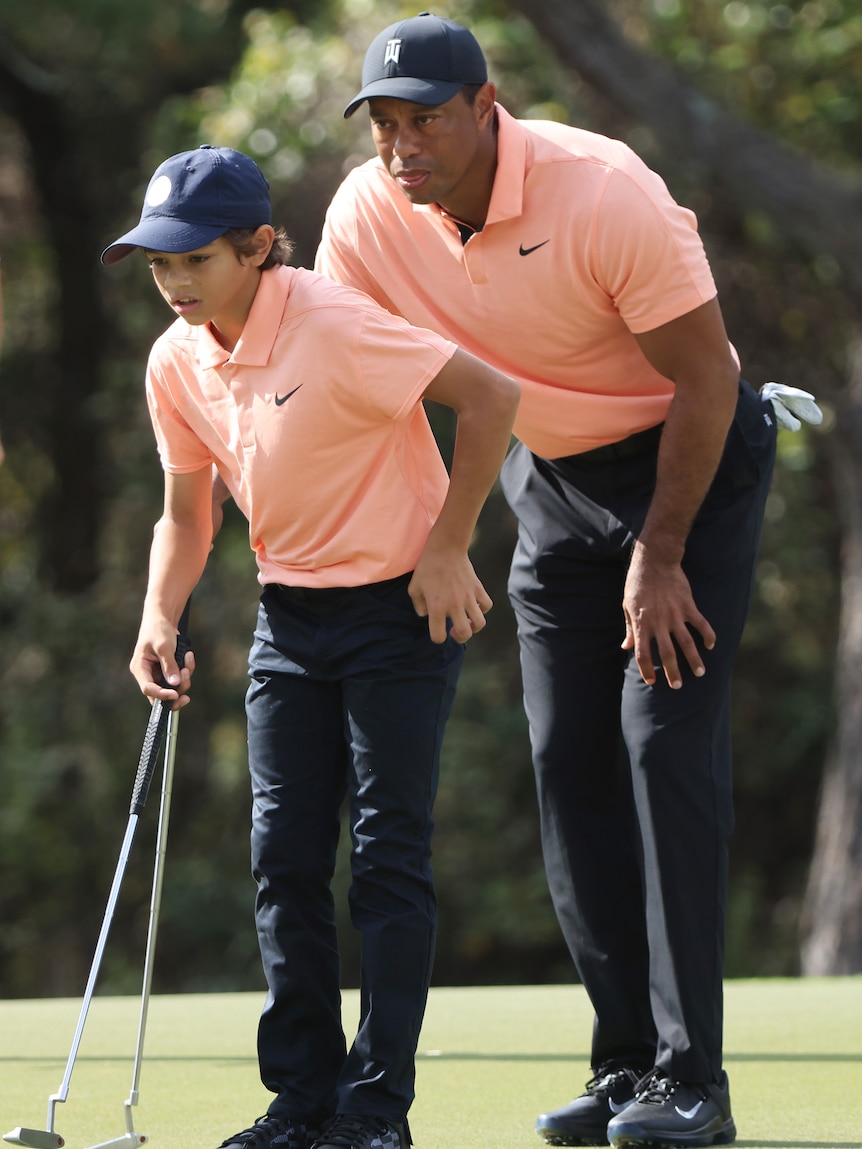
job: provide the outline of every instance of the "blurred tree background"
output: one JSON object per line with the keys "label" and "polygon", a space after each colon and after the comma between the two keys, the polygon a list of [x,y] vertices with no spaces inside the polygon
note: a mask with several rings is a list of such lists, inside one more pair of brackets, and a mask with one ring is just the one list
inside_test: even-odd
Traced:
{"label": "blurred tree background", "polygon": [[[0,996],[78,995],[84,985],[125,823],[148,710],[126,668],[138,624],[152,524],[160,513],[161,478],[143,398],[143,369],[150,342],[170,321],[141,259],[102,269],[99,250],[136,220],[148,175],[166,155],[209,141],[252,153],[271,182],[276,216],[296,239],[295,263],[310,267],[328,199],[347,168],[372,154],[366,118],[343,121],[340,111],[357,87],[365,47],[381,27],[418,9],[386,0],[308,0],[285,4],[230,0],[32,0],[24,7],[0,0],[0,222],[5,318],[0,378],[0,658]],[[783,432],[751,617],[740,655],[735,690],[737,820],[728,926],[729,976],[862,971],[862,942],[818,965],[810,958],[823,872],[852,894],[859,889],[858,842],[831,858],[823,842],[841,842],[834,813],[818,835],[817,812],[840,807],[844,835],[861,837],[859,810],[859,606],[851,594],[860,565],[857,391],[862,383],[858,352],[861,193],[862,13],[858,0],[730,0],[444,0],[434,10],[471,25],[485,49],[503,103],[518,116],[562,119],[627,140],[698,215],[732,340],[755,387],[775,378],[815,392],[827,411],[822,431]],[[482,636],[471,644],[444,752],[435,853],[441,916],[437,984],[567,981],[573,977],[545,887],[514,633],[504,582],[515,529],[501,497],[493,495],[481,519],[473,558],[497,605]],[[249,807],[243,705],[247,651],[258,592],[244,521],[231,507],[192,607],[191,631],[198,664],[193,705],[182,713],[155,988],[167,992],[261,988],[248,859]],[[157,802],[153,791],[127,872],[100,984],[108,992],[138,992],[148,908]],[[357,983],[358,953],[344,916],[344,984]],[[785,179],[777,158],[790,155],[806,178]],[[432,412],[445,451],[452,427]],[[349,880],[344,856],[336,878],[343,893]],[[734,126],[722,153],[717,126]]]}

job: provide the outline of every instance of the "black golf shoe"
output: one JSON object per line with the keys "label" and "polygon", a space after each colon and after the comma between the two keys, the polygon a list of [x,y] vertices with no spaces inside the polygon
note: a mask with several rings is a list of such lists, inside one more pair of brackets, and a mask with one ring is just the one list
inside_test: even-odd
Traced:
{"label": "black golf shoe", "polygon": [[336,1116],[327,1124],[312,1149],[409,1149],[411,1139],[407,1122],[394,1123],[378,1118],[361,1115],[340,1114]]}
{"label": "black golf shoe", "polygon": [[536,1123],[536,1132],[549,1144],[559,1146],[591,1146],[608,1144],[607,1127],[610,1120],[632,1104],[639,1074],[631,1068],[604,1066],[597,1070],[595,1076],[586,1083],[585,1092],[567,1105],[539,1116]]}
{"label": "black golf shoe", "polygon": [[608,1123],[607,1136],[614,1149],[639,1149],[643,1146],[664,1146],[682,1149],[728,1144],[735,1140],[736,1130],[731,1111],[727,1076],[723,1073],[720,1083],[693,1084],[675,1081],[660,1071],[655,1071],[637,1084],[635,1101]]}
{"label": "black golf shoe", "polygon": [[267,1114],[257,1119],[254,1125],[231,1136],[224,1141],[218,1149],[308,1149],[319,1135],[319,1129],[286,1117],[272,1116]]}

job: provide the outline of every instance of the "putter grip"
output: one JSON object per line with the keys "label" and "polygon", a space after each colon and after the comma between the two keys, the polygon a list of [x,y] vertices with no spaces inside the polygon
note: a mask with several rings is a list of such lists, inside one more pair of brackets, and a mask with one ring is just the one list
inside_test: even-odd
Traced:
{"label": "putter grip", "polygon": [[[164,739],[170,712],[170,704],[159,700],[152,705],[140,757],[130,805],[130,815],[140,815],[145,807],[150,787]],[[180,668],[184,665],[186,653],[190,650],[188,638],[181,633],[177,638],[176,659]],[[185,611],[181,623],[187,616]]]}

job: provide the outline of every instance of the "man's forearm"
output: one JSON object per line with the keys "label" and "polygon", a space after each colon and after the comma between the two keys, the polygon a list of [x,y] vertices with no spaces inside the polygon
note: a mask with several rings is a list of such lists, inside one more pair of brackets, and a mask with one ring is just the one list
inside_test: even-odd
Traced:
{"label": "man's forearm", "polygon": [[715,476],[735,409],[736,393],[730,393],[727,388],[717,387],[710,390],[708,399],[703,400],[690,390],[678,392],[671,404],[662,434],[658,455],[655,493],[638,541],[661,561],[681,562],[690,528]]}
{"label": "man's forearm", "polygon": [[693,311],[654,330],[635,336],[652,367],[674,383],[675,391],[666,418],[659,449],[655,494],[638,541],[664,562],[681,562],[688,533],[716,473],[738,397],[739,371],[731,352],[717,298],[712,299]]}

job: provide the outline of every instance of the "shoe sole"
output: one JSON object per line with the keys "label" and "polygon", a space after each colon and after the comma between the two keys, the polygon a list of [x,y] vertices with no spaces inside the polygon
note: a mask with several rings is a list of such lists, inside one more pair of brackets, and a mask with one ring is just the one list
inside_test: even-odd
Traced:
{"label": "shoe sole", "polygon": [[561,1147],[572,1146],[578,1147],[585,1146],[606,1146],[609,1144],[605,1129],[593,1136],[588,1133],[577,1135],[559,1133],[549,1130],[537,1129],[536,1131],[548,1145]]}
{"label": "shoe sole", "polygon": [[737,1134],[735,1125],[732,1120],[727,1125],[717,1132],[701,1134],[669,1134],[664,1136],[655,1133],[643,1136],[635,1134],[622,1134],[614,1139],[612,1143],[613,1149],[642,1149],[642,1147],[669,1147],[669,1149],[704,1149],[709,1146],[730,1144],[735,1141]]}

